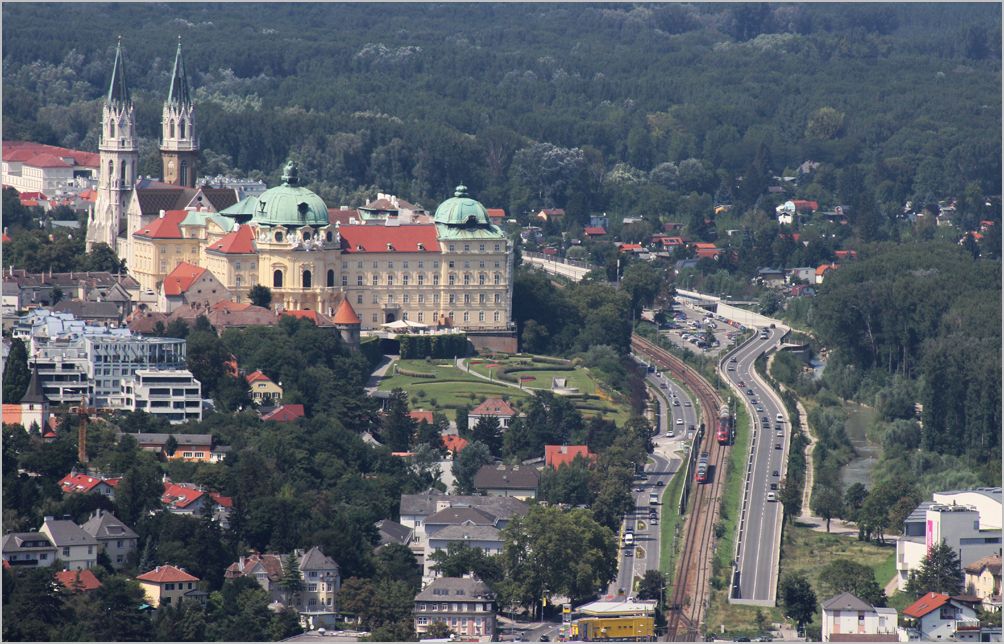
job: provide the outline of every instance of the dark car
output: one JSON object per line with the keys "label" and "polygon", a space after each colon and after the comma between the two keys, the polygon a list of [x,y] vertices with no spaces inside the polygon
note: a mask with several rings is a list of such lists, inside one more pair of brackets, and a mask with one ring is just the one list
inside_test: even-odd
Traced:
{"label": "dark car", "polygon": [[539,640],[537,641],[544,642],[548,642],[551,640],[550,639],[546,634],[542,634],[539,638]]}
{"label": "dark car", "polygon": [[775,477],[779,477],[779,472],[778,470],[774,470],[772,474]]}
{"label": "dark car", "polygon": [[772,482],[770,485],[770,489],[773,490],[777,490],[778,488],[778,484]]}
{"label": "dark car", "polygon": [[664,486],[664,481],[660,479],[661,480],[657,480],[656,485],[660,487]]}
{"label": "dark car", "polygon": [[782,443],[776,443],[775,448],[776,449],[781,450],[782,448]]}

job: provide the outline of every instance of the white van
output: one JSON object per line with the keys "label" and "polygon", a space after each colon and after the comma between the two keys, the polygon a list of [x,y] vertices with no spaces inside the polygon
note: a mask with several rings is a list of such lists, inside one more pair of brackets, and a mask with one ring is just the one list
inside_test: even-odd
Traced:
{"label": "white van", "polygon": [[657,493],[652,491],[649,495],[649,504],[651,505],[655,505],[659,503],[659,498]]}
{"label": "white van", "polygon": [[776,416],[776,421],[780,423],[782,423],[784,422],[784,418],[782,414],[780,413],[779,412]]}

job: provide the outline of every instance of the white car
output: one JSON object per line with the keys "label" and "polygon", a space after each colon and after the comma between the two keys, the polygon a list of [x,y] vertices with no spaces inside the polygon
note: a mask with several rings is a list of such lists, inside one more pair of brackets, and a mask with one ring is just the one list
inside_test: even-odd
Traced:
{"label": "white car", "polygon": [[766,497],[768,502],[776,502],[776,494],[773,492],[768,492]]}
{"label": "white car", "polygon": [[683,419],[681,418],[677,418],[676,421],[676,425],[683,425],[684,423]]}
{"label": "white car", "polygon": [[667,432],[666,436],[669,438],[674,438],[675,436],[675,432],[672,430],[671,430]]}

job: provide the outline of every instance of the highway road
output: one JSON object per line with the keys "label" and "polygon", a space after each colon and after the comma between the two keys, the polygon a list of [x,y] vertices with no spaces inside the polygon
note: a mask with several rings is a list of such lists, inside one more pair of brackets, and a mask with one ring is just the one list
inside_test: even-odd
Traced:
{"label": "highway road", "polygon": [[[665,511],[678,512],[678,507],[661,505],[662,496],[672,477],[683,462],[682,450],[689,446],[688,433],[692,439],[691,427],[695,428],[699,425],[697,406],[679,384],[667,378],[661,372],[649,372],[646,380],[658,405],[656,425],[658,432],[653,438],[654,450],[645,469],[646,479],[636,478],[634,485],[635,510],[623,521],[621,537],[630,529],[634,537],[634,546],[630,548],[621,547],[617,578],[610,585],[606,598],[628,597],[632,595],[633,579],[642,577],[646,570],[660,570],[660,522],[650,524],[649,511],[655,506],[660,521]],[[659,495],[660,502],[654,506],[649,503],[649,494],[654,491]]]}
{"label": "highway road", "polygon": [[549,260],[538,257],[531,257],[524,254],[522,261],[526,264],[530,264],[549,273],[560,275],[568,278],[574,281],[581,281],[582,278],[594,268],[592,267],[580,267],[566,264],[556,260]]}
{"label": "highway road", "polygon": [[[779,345],[785,328],[767,329],[768,339],[758,337],[731,352],[725,363],[725,374],[735,390],[742,391],[742,399],[753,419],[752,475],[746,495],[746,512],[738,559],[739,579],[739,601],[768,602],[772,605],[776,595],[776,577],[779,560],[779,534],[783,510],[780,502],[767,500],[770,493],[779,494],[772,486],[778,485],[785,474],[786,455],[791,433],[790,420],[780,398],[755,375],[754,361],[762,352]],[[778,413],[783,418],[782,423],[777,421]]]}

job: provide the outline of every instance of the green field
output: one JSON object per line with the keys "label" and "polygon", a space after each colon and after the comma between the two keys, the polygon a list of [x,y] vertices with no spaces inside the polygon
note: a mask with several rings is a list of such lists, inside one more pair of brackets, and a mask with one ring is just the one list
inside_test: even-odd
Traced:
{"label": "green field", "polygon": [[[408,394],[410,407],[442,412],[453,419],[457,408],[464,406],[475,406],[487,398],[504,397],[518,407],[531,396],[533,389],[550,389],[551,377],[567,377],[570,386],[579,388],[582,396],[570,396],[573,403],[586,419],[599,414],[622,425],[630,416],[630,410],[617,393],[612,396],[604,391],[587,369],[579,367],[566,371],[533,371],[524,373],[536,377],[541,386],[535,387],[535,382],[525,384],[523,389],[498,380],[496,370],[488,370],[485,365],[498,363],[483,359],[476,359],[469,367],[476,373],[495,378],[495,382],[490,382],[457,367],[452,360],[427,361],[423,360],[399,360],[395,368],[380,382],[379,389],[386,392],[399,387]],[[431,378],[401,374],[400,370],[421,374],[433,374]],[[531,358],[524,358],[523,362],[530,363]],[[516,372],[517,379],[521,372]]]}
{"label": "green field", "polygon": [[[679,513],[679,503],[686,475],[686,461],[684,461],[663,494],[660,534],[661,543],[660,560],[660,570],[666,574],[668,582],[667,589],[671,588],[674,579],[676,560],[682,541],[683,518]],[[678,540],[675,536],[678,530],[682,533]]]}

